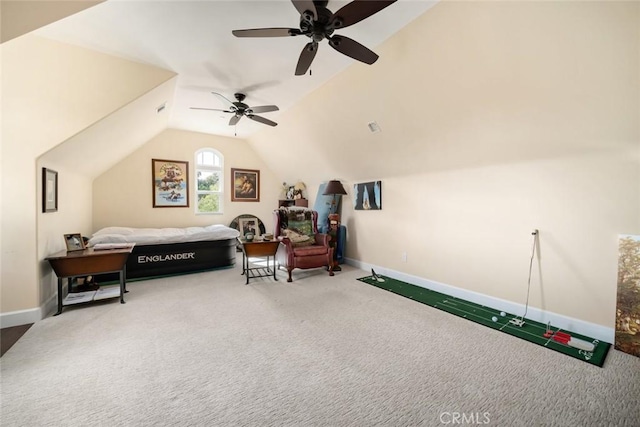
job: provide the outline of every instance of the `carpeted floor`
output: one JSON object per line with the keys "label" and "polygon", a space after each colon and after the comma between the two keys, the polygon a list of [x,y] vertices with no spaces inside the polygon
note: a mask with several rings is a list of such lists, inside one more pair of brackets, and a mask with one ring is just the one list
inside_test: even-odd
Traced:
{"label": "carpeted floor", "polygon": [[115,300],[84,307],[66,308],[62,315],[35,323],[1,359],[1,425],[31,426],[153,426],[426,426],[461,423],[512,426],[550,425],[565,426],[637,425],[640,415],[640,359],[612,349],[602,369],[357,281],[368,273],[346,266],[332,278],[323,270],[294,271],[294,283],[286,283],[284,271],[279,273],[279,281],[263,277],[246,286],[238,268],[132,283],[123,306]]}

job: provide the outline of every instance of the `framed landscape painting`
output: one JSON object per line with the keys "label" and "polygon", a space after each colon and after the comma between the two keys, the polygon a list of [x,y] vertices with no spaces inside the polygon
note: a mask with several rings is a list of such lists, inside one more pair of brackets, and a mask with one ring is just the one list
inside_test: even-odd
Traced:
{"label": "framed landscape painting", "polygon": [[188,162],[182,161],[152,159],[153,207],[188,207],[189,203],[188,184],[189,180],[188,169]]}
{"label": "framed landscape painting", "polygon": [[260,202],[260,170],[244,169],[239,169],[231,168],[231,175],[232,190],[231,199],[233,201],[237,201]]}

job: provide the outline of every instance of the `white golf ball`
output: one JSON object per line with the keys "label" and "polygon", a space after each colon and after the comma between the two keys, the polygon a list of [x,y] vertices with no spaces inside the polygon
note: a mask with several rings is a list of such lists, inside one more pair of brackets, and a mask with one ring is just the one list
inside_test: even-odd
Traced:
{"label": "white golf ball", "polygon": [[495,316],[493,316],[492,319],[494,322],[497,322],[498,318]]}
{"label": "white golf ball", "polygon": [[500,315],[504,317],[505,315],[506,317],[506,313],[502,311],[501,313],[500,311]]}

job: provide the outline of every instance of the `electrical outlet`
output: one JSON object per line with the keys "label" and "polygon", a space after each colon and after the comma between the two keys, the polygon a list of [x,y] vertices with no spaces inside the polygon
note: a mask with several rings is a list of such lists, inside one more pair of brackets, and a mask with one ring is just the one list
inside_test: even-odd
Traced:
{"label": "electrical outlet", "polygon": [[407,252],[402,252],[401,256],[402,260],[402,262],[407,262]]}

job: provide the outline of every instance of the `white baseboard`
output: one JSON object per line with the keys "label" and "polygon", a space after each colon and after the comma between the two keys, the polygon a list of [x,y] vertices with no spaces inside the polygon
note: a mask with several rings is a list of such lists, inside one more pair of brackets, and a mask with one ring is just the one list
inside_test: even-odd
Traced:
{"label": "white baseboard", "polygon": [[[352,259],[344,258],[345,263],[354,267],[370,272],[372,268],[379,274],[383,275],[428,289],[489,307],[519,316],[523,315],[525,311],[525,305],[459,288],[408,274]],[[543,323],[549,323],[556,327],[610,343],[614,343],[615,333],[614,328],[607,327],[543,310],[533,307],[528,307],[526,319]]]}
{"label": "white baseboard", "polygon": [[16,311],[0,314],[0,327],[4,328],[34,323],[43,319],[57,308],[57,294],[53,294],[42,306],[36,308]]}

